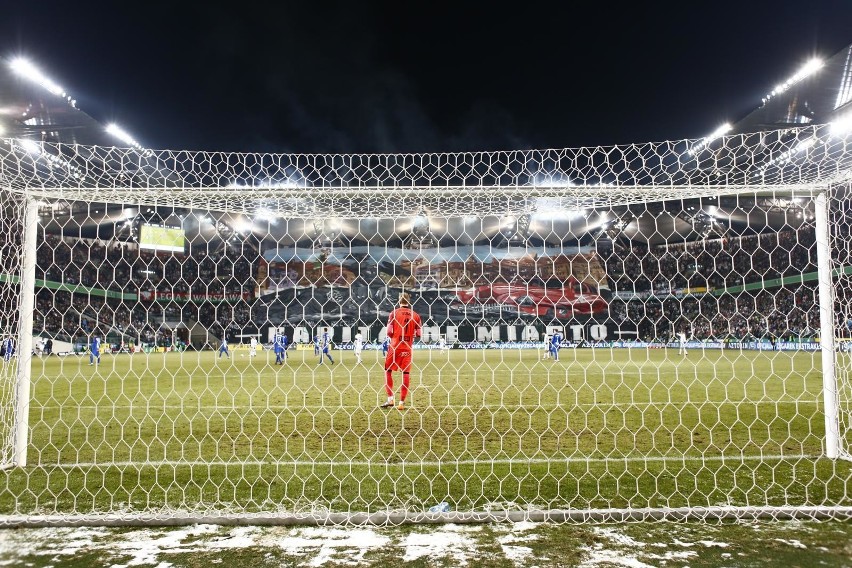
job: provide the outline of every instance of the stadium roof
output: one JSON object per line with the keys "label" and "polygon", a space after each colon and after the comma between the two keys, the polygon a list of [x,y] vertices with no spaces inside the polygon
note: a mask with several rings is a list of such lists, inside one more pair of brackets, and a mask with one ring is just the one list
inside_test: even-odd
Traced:
{"label": "stadium roof", "polygon": [[15,61],[0,57],[0,136],[30,141],[90,145],[113,145],[118,141],[106,132],[105,126],[79,108],[71,95],[61,92],[53,92],[40,82],[15,71]]}
{"label": "stadium roof", "polygon": [[[588,242],[616,230],[626,238],[654,243],[701,238],[713,233],[742,233],[796,226],[809,220],[813,213],[793,198],[779,201],[778,195],[762,198],[692,196],[682,200],[639,206],[619,206],[605,216],[593,212],[583,215],[485,215],[473,222],[470,215],[432,216],[429,211],[412,211],[389,223],[379,218],[342,218],[331,222],[314,213],[266,222],[264,230],[253,230],[254,237],[284,244],[333,239],[351,239],[381,242],[422,238],[423,226],[429,237],[464,242],[502,241],[517,238],[533,243]],[[114,184],[115,164],[120,162],[121,174],[132,180],[138,177],[140,187],[182,187],[205,186],[206,172],[190,171],[189,179],[176,162],[145,161],[147,151],[137,146],[131,159],[116,160],[109,148],[119,143],[107,127],[78,108],[75,100],[47,79],[33,80],[13,71],[12,61],[0,59],[0,135],[14,145],[49,143],[86,146],[75,148],[68,160],[82,160],[87,166],[86,173],[106,177]],[[724,131],[743,133],[828,123],[845,113],[852,97],[852,44],[819,65],[799,73],[770,91],[758,107]],[[203,212],[189,207],[163,206],[133,208],[127,204],[86,202],[49,204],[47,230],[88,237],[113,238],[132,228],[128,220],[183,225],[189,239],[224,242],[248,236],[241,227],[258,225],[250,212],[220,214],[212,207]],[[665,171],[666,163],[658,166],[672,184],[712,183],[707,170],[700,168],[677,170],[677,176]],[[713,152],[715,136],[694,141],[688,153]],[[299,173],[305,180],[318,176],[325,182],[328,173]],[[255,185],[255,179],[242,179],[243,185]],[[345,173],[333,184],[345,184]],[[572,159],[583,158],[582,148]],[[43,176],[55,176],[55,171],[45,172]],[[246,167],[243,172],[251,175],[251,168]]]}
{"label": "stadium roof", "polygon": [[825,60],[811,60],[784,82],[775,86],[759,101],[760,105],[741,119],[732,125],[731,133],[755,132],[814,124],[827,124],[842,116],[852,108],[852,44]]}

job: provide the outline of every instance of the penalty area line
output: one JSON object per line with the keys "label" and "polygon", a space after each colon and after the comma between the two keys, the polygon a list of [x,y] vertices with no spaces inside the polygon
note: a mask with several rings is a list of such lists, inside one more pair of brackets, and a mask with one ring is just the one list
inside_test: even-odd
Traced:
{"label": "penalty area line", "polygon": [[[730,405],[756,406],[761,405],[778,405],[819,406],[819,402],[814,400],[788,401],[729,401],[654,401],[632,402],[592,402],[559,404],[551,403],[547,404],[535,403],[511,405],[493,404],[473,405],[457,404],[416,406],[412,405],[410,409],[429,410],[468,410],[473,409],[518,411],[523,410],[533,411],[537,410],[612,407],[616,408],[651,407],[697,408],[704,406],[720,407]],[[169,404],[165,405],[144,403],[115,405],[106,403],[102,405],[46,405],[30,404],[31,409],[53,410],[66,408],[70,411],[85,410],[161,410],[165,411],[174,410],[192,411],[197,410],[224,411],[229,412],[243,410],[247,412],[264,411],[294,411],[298,410],[311,411],[366,410],[378,408],[378,403],[363,405],[283,405],[279,404],[269,405],[227,405]]]}
{"label": "penalty area line", "polygon": [[787,455],[777,455],[695,456],[658,456],[607,458],[555,458],[477,459],[408,462],[354,461],[321,461],[301,460],[283,461],[259,460],[229,461],[223,460],[201,461],[175,460],[145,461],[84,462],[69,464],[39,464],[35,467],[54,467],[62,469],[108,467],[179,467],[183,466],[196,467],[233,467],[286,466],[297,467],[316,466],[331,467],[335,466],[358,467],[437,467],[451,465],[513,465],[534,464],[538,465],[555,464],[587,464],[656,463],[695,463],[700,462],[713,463],[736,462],[817,460],[820,456],[803,454]]}

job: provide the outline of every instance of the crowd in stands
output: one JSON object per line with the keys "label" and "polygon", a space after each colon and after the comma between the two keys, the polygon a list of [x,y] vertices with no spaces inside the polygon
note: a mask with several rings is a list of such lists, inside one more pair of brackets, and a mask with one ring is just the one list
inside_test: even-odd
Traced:
{"label": "crowd in stands", "polygon": [[[814,230],[800,230],[789,229],[771,233],[648,247],[637,244],[615,248],[606,258],[607,272],[615,297],[610,306],[610,316],[619,324],[630,322],[637,325],[640,339],[665,338],[682,331],[695,339],[766,337],[791,339],[813,337],[819,328],[819,315],[814,286],[792,281],[784,287],[770,281],[817,271]],[[755,290],[725,294],[723,289],[759,283]],[[845,324],[845,318],[838,313],[838,325]]]}
{"label": "crowd in stands", "polygon": [[255,293],[256,285],[254,278],[254,267],[249,259],[230,247],[220,246],[212,250],[197,248],[189,255],[158,254],[148,250],[141,250],[134,244],[115,242],[109,245],[96,240],[62,238],[57,235],[46,235],[37,250],[37,278],[68,284],[75,284],[136,294],[147,292],[172,292],[210,295]]}
{"label": "crowd in stands", "polygon": [[[49,333],[73,338],[88,335],[95,331],[145,342],[168,342],[172,331],[161,329],[163,322],[200,323],[212,333],[221,335],[226,329],[240,329],[251,321],[250,301],[255,293],[254,267],[248,258],[226,246],[214,250],[198,249],[188,256],[156,253],[123,243],[105,244],[99,241],[62,238],[57,235],[47,235],[38,245],[36,278],[50,282],[54,289],[40,287],[36,302],[35,327]],[[64,290],[77,285],[93,289],[72,293]],[[116,297],[104,297],[114,291]]]}
{"label": "crowd in stands", "polygon": [[[814,284],[800,282],[757,286],[754,290],[726,294],[723,289],[816,271],[814,231],[789,229],[773,233],[655,246],[637,244],[616,246],[604,257],[607,277],[614,293],[608,315],[617,325],[634,324],[641,339],[667,338],[682,330],[695,339],[763,337],[793,338],[813,336],[820,326]],[[111,243],[47,235],[37,248],[37,278],[65,285],[77,285],[119,293],[115,297],[83,291],[73,293],[55,287],[40,288],[37,295],[35,326],[49,333],[81,337],[98,330],[151,342],[166,341],[170,332],[161,330],[163,322],[200,323],[213,336],[236,333],[252,324],[252,304],[256,289],[257,255],[226,246],[193,250],[191,255],[156,254],[125,243]],[[1,246],[20,249],[12,238]]]}
{"label": "crowd in stands", "polygon": [[819,313],[813,286],[800,286],[796,288],[775,288],[762,290],[754,294],[746,292],[733,295],[716,295],[652,297],[640,301],[615,299],[610,305],[610,317],[620,326],[626,322],[637,325],[640,340],[668,339],[680,331],[695,339],[719,339],[774,338],[792,340],[814,338],[819,328]]}
{"label": "crowd in stands", "polygon": [[631,246],[615,246],[606,259],[606,270],[613,291],[660,292],[689,288],[718,288],[774,279],[816,270],[816,256],[814,230],[785,230],[780,232],[729,238],[722,238],[652,247],[639,244]]}

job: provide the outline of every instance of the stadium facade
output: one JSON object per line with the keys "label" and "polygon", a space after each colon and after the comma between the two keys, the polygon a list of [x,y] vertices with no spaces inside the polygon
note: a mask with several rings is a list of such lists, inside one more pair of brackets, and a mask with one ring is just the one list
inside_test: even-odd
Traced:
{"label": "stadium facade", "polygon": [[[364,328],[369,339],[379,340],[384,321],[400,291],[409,290],[434,333],[466,342],[484,337],[509,341],[545,332],[548,326],[583,329],[568,337],[591,339],[655,338],[673,333],[685,316],[671,312],[665,317],[628,317],[630,300],[671,299],[679,306],[719,301],[712,293],[815,268],[814,249],[798,250],[795,268],[769,256],[750,267],[743,252],[731,252],[728,268],[712,268],[712,253],[688,254],[693,242],[723,249],[730,238],[740,243],[771,240],[792,239],[806,247],[814,216],[810,202],[776,192],[766,196],[712,196],[620,205],[604,210],[542,197],[513,213],[511,203],[501,215],[436,215],[425,206],[391,217],[347,216],[330,203],[326,212],[309,206],[301,216],[297,205],[283,215],[280,201],[258,202],[253,212],[65,200],[42,201],[42,241],[37,276],[47,284],[39,293],[44,306],[68,280],[87,287],[113,311],[133,312],[117,322],[77,314],[72,321],[42,328],[41,333],[59,335],[81,345],[95,325],[121,342],[170,344],[176,337],[199,348],[227,335],[232,341],[258,333],[265,339],[281,326],[305,341],[321,327],[338,328],[337,341],[347,341],[355,328]],[[152,166],[140,147],[117,167],[110,152],[88,148],[116,144],[103,125],[78,108],[75,100],[15,74],[9,61],[0,66],[0,87],[5,105],[0,124],[12,147],[25,154],[38,144],[35,175],[50,178],[56,168],[65,168],[73,176],[93,175],[92,183],[171,187],[189,184],[181,164],[162,160]],[[820,70],[777,88],[759,107],[734,124],[730,132],[743,134],[830,122],[844,112],[852,94],[851,45],[825,61]],[[320,168],[300,168],[297,159],[290,167],[270,168],[236,167],[227,187],[233,191],[309,189]],[[706,139],[691,144],[710,156],[714,166],[676,161],[659,165],[675,183],[731,183],[739,164],[715,157],[712,142]],[[520,193],[527,187],[572,185],[571,170],[534,157],[509,168]],[[140,244],[140,233],[152,227],[182,232],[178,253]],[[769,324],[705,327],[707,337],[770,333]],[[354,172],[330,163],[332,174],[320,172],[319,192],[344,187]],[[794,327],[774,325],[772,333],[798,335],[815,327],[812,314]],[[597,186],[629,182],[630,172],[615,173],[612,179],[597,179]],[[647,261],[653,247],[674,247],[658,253],[656,275]],[[191,172],[202,185],[208,172]],[[93,248],[83,255],[75,239]]]}
{"label": "stadium facade", "polygon": [[[432,520],[595,520],[849,516],[852,475],[849,462],[852,389],[847,352],[852,327],[850,235],[851,121],[844,133],[845,66],[830,62],[781,84],[752,123],[783,120],[775,130],[750,130],[747,116],[736,129],[700,139],[591,148],[408,155],[283,155],[157,150],[78,143],[100,133],[67,96],[46,84],[63,111],[51,111],[22,85],[5,88],[24,105],[4,116],[0,155],[0,308],[0,441],[0,525],[96,522],[398,522]],[[343,348],[357,331],[372,345],[381,340],[387,316],[404,290],[425,323],[419,349],[447,344],[458,349],[416,354],[411,399],[401,408],[378,407],[395,393],[379,357],[323,363],[321,347],[298,350],[280,367],[253,350],[232,358],[223,345],[267,339],[279,329],[302,345],[327,333]],[[54,339],[54,350],[97,349],[103,336],[117,356],[55,358],[32,338]],[[834,110],[814,81],[835,81]],[[435,502],[452,503],[457,510],[424,517]],[[121,352],[154,349],[179,353],[125,355]],[[63,112],[75,119],[63,128]]]}

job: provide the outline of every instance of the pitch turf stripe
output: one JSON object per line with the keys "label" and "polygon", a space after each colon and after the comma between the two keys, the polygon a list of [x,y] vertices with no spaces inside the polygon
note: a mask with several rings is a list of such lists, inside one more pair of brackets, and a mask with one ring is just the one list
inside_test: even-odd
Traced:
{"label": "pitch turf stripe", "polygon": [[204,466],[217,467],[228,466],[232,467],[251,466],[290,466],[295,467],[318,466],[375,467],[436,467],[450,465],[497,465],[552,464],[599,463],[608,464],[631,463],[669,463],[725,462],[784,461],[815,460],[823,456],[801,454],[778,455],[696,456],[658,456],[611,458],[575,458],[549,459],[537,458],[460,460],[403,462],[333,461],[273,461],[257,460],[235,461],[194,461],[170,460],[139,462],[124,461],[108,462],[83,462],[71,464],[39,464],[35,466],[44,468],[53,467],[64,469],[108,467],[155,467]]}

